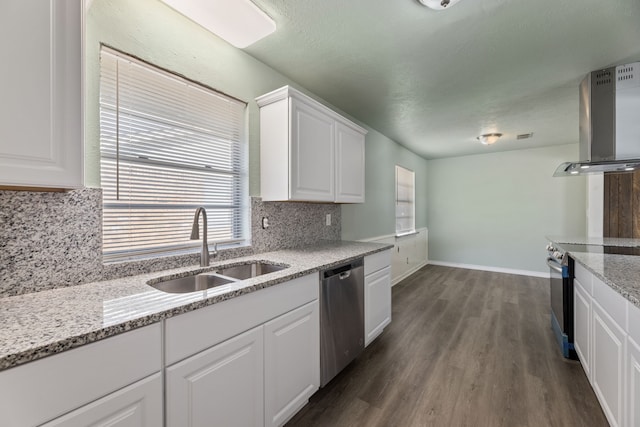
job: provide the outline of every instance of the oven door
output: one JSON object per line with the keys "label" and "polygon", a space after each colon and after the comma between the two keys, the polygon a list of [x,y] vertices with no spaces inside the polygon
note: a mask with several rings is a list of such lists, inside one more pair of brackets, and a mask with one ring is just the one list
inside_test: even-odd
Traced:
{"label": "oven door", "polygon": [[573,348],[573,284],[569,266],[563,266],[553,258],[548,258],[547,263],[550,269],[550,288],[551,310],[551,321],[553,330],[564,357],[571,358],[575,358],[575,352]]}

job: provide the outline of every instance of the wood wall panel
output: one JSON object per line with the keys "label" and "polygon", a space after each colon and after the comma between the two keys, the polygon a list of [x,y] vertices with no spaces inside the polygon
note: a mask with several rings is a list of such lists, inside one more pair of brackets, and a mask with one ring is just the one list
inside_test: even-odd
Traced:
{"label": "wood wall panel", "polygon": [[604,224],[603,231],[604,237],[640,238],[640,171],[624,173],[605,173],[604,192]]}
{"label": "wood wall panel", "polygon": [[640,171],[633,172],[632,193],[632,198],[633,216],[632,220],[633,224],[633,237],[640,238]]}

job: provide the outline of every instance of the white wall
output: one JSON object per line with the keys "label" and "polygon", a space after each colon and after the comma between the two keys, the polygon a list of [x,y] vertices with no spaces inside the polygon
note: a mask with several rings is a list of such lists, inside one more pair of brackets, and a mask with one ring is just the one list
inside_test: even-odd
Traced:
{"label": "white wall", "polygon": [[549,274],[545,259],[546,235],[584,235],[586,231],[586,177],[551,177],[560,162],[578,159],[578,144],[558,146],[433,160],[428,161],[427,173],[428,205],[427,221],[429,232],[429,260],[433,261],[515,271],[513,272]]}

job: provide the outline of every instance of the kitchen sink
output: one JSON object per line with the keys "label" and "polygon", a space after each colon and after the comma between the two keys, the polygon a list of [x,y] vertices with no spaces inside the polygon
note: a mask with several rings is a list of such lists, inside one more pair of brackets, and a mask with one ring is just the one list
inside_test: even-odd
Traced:
{"label": "kitchen sink", "polygon": [[204,290],[229,284],[235,282],[232,279],[216,275],[204,274],[197,274],[199,275],[188,276],[180,278],[163,281],[149,285],[159,290],[169,293],[185,293]]}
{"label": "kitchen sink", "polygon": [[230,266],[227,267],[223,266],[214,271],[173,279],[163,280],[156,283],[147,283],[152,287],[161,291],[169,293],[185,293],[205,290],[231,284],[243,280],[282,270],[289,266],[278,265],[261,262],[248,262],[248,263]]}
{"label": "kitchen sink", "polygon": [[278,271],[288,267],[260,262],[254,262],[250,263],[221,268],[215,272],[221,275],[239,280],[242,280],[266,274]]}

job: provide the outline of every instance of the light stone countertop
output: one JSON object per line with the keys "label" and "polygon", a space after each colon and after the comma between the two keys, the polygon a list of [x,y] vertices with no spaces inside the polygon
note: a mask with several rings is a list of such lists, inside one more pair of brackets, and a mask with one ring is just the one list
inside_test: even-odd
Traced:
{"label": "light stone countertop", "polygon": [[[171,317],[275,285],[393,247],[387,244],[335,241],[301,248],[282,250],[211,263],[210,268],[193,266],[50,290],[0,299],[0,370],[6,369],[156,322]],[[150,287],[147,282],[161,277],[165,279],[175,278],[232,265],[244,263],[248,261],[264,261],[291,266],[280,271],[203,291],[180,294],[169,294]]]}
{"label": "light stone countertop", "polygon": [[[640,308],[640,256],[608,254],[591,252],[581,252],[573,250],[568,250],[570,256],[601,280],[636,306]],[[580,244],[584,245],[630,247],[640,246],[640,239],[608,238],[576,237],[570,237],[548,236],[549,240],[561,246],[565,244]]]}

